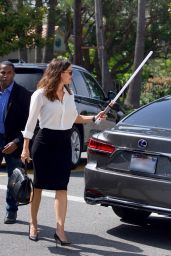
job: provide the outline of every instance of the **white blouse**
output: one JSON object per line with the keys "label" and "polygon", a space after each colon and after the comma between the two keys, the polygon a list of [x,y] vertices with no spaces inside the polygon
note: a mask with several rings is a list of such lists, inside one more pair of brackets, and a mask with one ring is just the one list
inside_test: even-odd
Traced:
{"label": "white blouse", "polygon": [[62,103],[60,100],[50,101],[44,94],[44,89],[42,88],[39,89],[38,89],[32,94],[30,106],[29,115],[26,125],[25,129],[22,133],[24,138],[29,138],[30,140],[33,136],[33,135],[37,121],[38,119],[39,121],[39,125],[41,129],[46,128],[54,130],[66,130],[72,128],[73,124],[75,121],[78,115],[75,102],[74,99],[74,94],[70,95],[64,87],[64,95]]}

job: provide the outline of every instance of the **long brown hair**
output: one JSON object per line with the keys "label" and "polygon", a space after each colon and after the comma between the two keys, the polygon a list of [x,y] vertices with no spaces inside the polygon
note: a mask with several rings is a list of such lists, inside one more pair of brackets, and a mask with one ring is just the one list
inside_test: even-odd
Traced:
{"label": "long brown hair", "polygon": [[[68,67],[72,64],[67,60],[63,60],[53,59],[48,65],[41,79],[38,83],[37,87],[40,88],[44,88],[44,95],[51,101],[58,99],[56,92],[58,88],[59,84],[61,80],[61,73],[68,69]],[[72,93],[70,89],[69,86],[65,85],[65,87],[70,95]]]}

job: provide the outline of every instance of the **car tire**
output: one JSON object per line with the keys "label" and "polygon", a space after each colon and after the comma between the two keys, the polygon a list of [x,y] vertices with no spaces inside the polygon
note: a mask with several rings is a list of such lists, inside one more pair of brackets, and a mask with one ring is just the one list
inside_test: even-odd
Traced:
{"label": "car tire", "polygon": [[72,169],[74,169],[79,165],[81,156],[81,136],[79,130],[76,126],[73,126],[71,134],[71,140],[72,156]]}
{"label": "car tire", "polygon": [[123,220],[129,222],[135,223],[139,222],[143,222],[148,218],[151,213],[151,212],[140,210],[139,210],[128,208],[117,206],[112,206],[112,208],[115,214]]}

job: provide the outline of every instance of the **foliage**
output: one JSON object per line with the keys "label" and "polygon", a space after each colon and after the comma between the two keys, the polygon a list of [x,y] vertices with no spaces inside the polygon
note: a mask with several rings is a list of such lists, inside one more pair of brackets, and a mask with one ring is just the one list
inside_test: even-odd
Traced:
{"label": "foliage", "polygon": [[[119,91],[132,74],[132,68],[134,56],[134,49],[136,32],[137,0],[123,0],[125,1],[116,0],[114,5],[112,0],[102,0],[103,8],[105,45],[105,49],[107,52],[107,58],[110,71],[113,79],[113,83]],[[170,0],[161,0],[160,3],[153,0],[148,0],[146,8],[146,26],[145,49],[145,57],[150,50],[154,51],[153,55],[143,68],[142,77],[143,85],[147,81],[150,76],[156,76],[157,73],[160,76],[169,76],[169,71],[170,67],[169,62],[169,57],[168,53],[170,36],[169,9],[169,5]],[[94,1],[92,0],[87,1],[82,0],[82,18],[83,36],[82,40],[83,50],[83,66],[89,69],[90,72],[94,73],[98,81],[100,81],[101,75],[97,60],[96,35],[94,8]],[[67,8],[59,9],[59,19],[58,21],[62,27],[64,32],[69,31],[68,26],[71,22],[73,13]],[[65,55],[71,59],[74,53],[73,41],[68,42],[69,50]],[[125,92],[119,100],[123,103],[126,92]],[[66,17],[70,17],[70,22],[66,22]],[[71,27],[70,28],[71,36],[73,32]],[[158,55],[158,60],[154,61]],[[141,98],[141,104],[143,102]]]}
{"label": "foliage", "polygon": [[37,24],[41,21],[45,12],[45,8],[34,8],[25,1],[24,5],[18,6],[13,5],[11,1],[0,1],[0,56],[2,56],[14,50],[20,49],[26,47],[33,47],[35,44],[35,40],[37,40],[37,36],[35,32],[35,28]]}
{"label": "foliage", "polygon": [[[119,91],[132,74],[132,67],[134,56],[134,49],[136,32],[137,6],[137,0],[126,0],[122,1],[118,0],[102,0],[103,9],[104,29],[104,35],[105,49],[107,53],[107,60],[114,85],[116,85]],[[43,46],[43,40],[35,32],[36,27],[42,19],[44,20],[47,11],[49,0],[43,0],[43,8],[38,8],[34,7],[35,1],[27,0],[20,1],[4,0],[0,0],[0,55],[2,56],[14,50],[26,47]],[[162,0],[158,1],[152,0],[148,0],[146,7],[146,25],[145,48],[145,55],[151,50],[155,51],[151,59],[143,68],[143,83],[145,84],[150,76],[156,77],[159,76],[169,77],[171,64],[169,60],[169,55],[171,32],[170,27],[171,5],[170,0]],[[82,43],[83,58],[82,63],[89,71],[95,74],[98,81],[102,78],[97,57],[94,0],[82,0],[82,11],[81,9],[83,34]],[[74,0],[58,0],[55,12],[56,24],[64,34],[64,39],[66,47],[66,53],[62,54],[72,60],[74,53],[74,38],[73,23],[74,7],[73,9]],[[13,5],[17,2],[23,2],[23,6],[17,8]],[[151,60],[158,59],[155,61]]]}
{"label": "foliage", "polygon": [[141,103],[142,105],[150,102],[161,97],[171,94],[171,77],[156,77],[152,78],[149,78],[145,86],[144,87],[143,92],[141,98]]}
{"label": "foliage", "polygon": [[170,74],[171,70],[171,59],[164,60],[162,59],[155,59],[153,60],[152,60],[150,65],[147,65],[144,69],[143,75],[145,83],[142,89],[141,99],[140,101],[141,105],[145,104],[161,97],[166,95],[171,94],[171,78]]}
{"label": "foliage", "polygon": [[159,0],[161,1],[149,0],[147,8],[148,12],[146,24],[147,24],[146,41],[146,48],[150,48],[154,51],[156,56],[165,58],[169,58],[168,57],[170,46],[171,33],[170,26],[170,22],[171,14],[169,10],[170,0]]}

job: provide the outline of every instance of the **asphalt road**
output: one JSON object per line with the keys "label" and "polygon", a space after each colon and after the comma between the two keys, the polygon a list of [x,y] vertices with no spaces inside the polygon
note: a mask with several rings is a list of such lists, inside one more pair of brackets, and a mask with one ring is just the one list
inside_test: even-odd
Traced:
{"label": "asphalt road", "polygon": [[[33,242],[28,239],[29,205],[20,207],[18,214],[17,223],[12,225],[7,225],[3,223],[5,211],[5,199],[7,176],[5,170],[0,170],[0,256],[47,256],[51,255],[68,256],[72,255],[103,256],[146,256],[171,256],[171,219],[166,217],[153,215],[149,220],[147,224],[143,226],[139,226],[128,224],[123,222],[115,215],[110,207],[93,206],[85,204],[83,197],[84,186],[83,169],[87,159],[83,159],[81,164],[77,170],[72,171],[68,192],[68,209],[66,221],[66,228],[67,234],[72,243],[71,247],[66,247],[56,246],[53,236],[55,229],[55,224],[53,204],[54,192],[44,191],[41,205],[39,213],[39,242]],[[32,176],[31,172],[29,175]]]}

